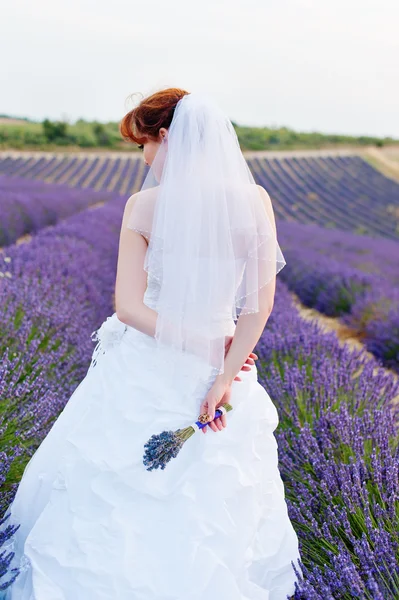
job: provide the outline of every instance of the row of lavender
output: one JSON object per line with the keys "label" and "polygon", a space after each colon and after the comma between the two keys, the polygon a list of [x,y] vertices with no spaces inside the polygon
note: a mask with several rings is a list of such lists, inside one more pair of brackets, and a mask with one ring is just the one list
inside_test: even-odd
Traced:
{"label": "row of lavender", "polygon": [[[330,228],[337,228],[354,232],[399,239],[399,184],[384,176],[359,156],[318,156],[314,157],[264,158],[248,158],[248,163],[256,181],[267,189],[271,196],[277,219],[306,223],[315,223]],[[63,158],[11,157],[0,159],[0,173],[38,179],[53,183],[61,183],[80,188],[91,188],[101,191],[112,191],[130,195],[139,189],[147,171],[141,158],[120,157],[116,158],[96,156],[67,155]]]}
{"label": "row of lavender", "polygon": [[283,222],[279,226],[279,239],[287,264],[280,276],[299,297],[303,303],[329,316],[340,317],[343,322],[357,331],[359,337],[370,351],[386,366],[399,371],[399,243],[392,240],[362,236],[336,230],[327,230],[316,225],[305,225]]}
{"label": "row of lavender", "polygon": [[114,197],[116,193],[106,192],[97,192],[93,190],[84,190],[74,189],[65,185],[50,184],[39,181],[0,175],[0,247],[12,244],[21,236],[28,233],[34,233],[46,226],[53,225],[59,221],[92,205],[108,201]]}
{"label": "row of lavender", "polygon": [[[298,599],[367,598],[395,597],[399,589],[398,514],[398,460],[395,423],[399,415],[389,409],[389,403],[399,392],[399,386],[389,374],[372,374],[375,365],[340,348],[334,335],[322,334],[317,327],[299,319],[284,283],[279,278],[274,312],[256,349],[263,360],[258,366],[261,379],[277,406],[281,422],[277,431],[281,467],[286,487],[290,515],[299,534],[305,577],[296,595]],[[30,243],[3,249],[0,259],[5,261],[12,276],[0,289],[1,318],[2,389],[0,445],[2,456],[0,505],[3,513],[13,496],[24,466],[86,372],[92,350],[90,334],[112,311],[112,299],[120,223],[124,202],[122,197],[95,210],[87,210],[37,234]],[[2,556],[0,562],[0,583],[7,580],[7,557]],[[6,541],[7,535],[0,537],[0,545]]]}
{"label": "row of lavender", "polygon": [[260,358],[258,366],[259,380],[268,391],[278,410],[280,423],[275,433],[278,442],[280,471],[284,482],[289,515],[299,536],[303,575],[295,595],[295,600],[385,600],[399,597],[399,441],[398,433],[399,405],[399,381],[357,351],[351,352],[348,347],[339,345],[335,333],[323,333],[316,323],[302,320],[298,315],[286,286],[279,279],[274,310],[256,349]]}

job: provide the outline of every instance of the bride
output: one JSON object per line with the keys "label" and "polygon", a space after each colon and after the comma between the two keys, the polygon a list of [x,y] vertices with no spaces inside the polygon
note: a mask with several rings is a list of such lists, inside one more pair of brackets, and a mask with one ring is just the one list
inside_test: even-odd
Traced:
{"label": "bride", "polygon": [[[255,183],[243,156],[231,121],[208,96],[171,87],[143,99],[121,122],[121,135],[139,145],[150,168],[140,191],[127,200],[121,227],[115,291],[115,312],[91,335],[97,344],[87,373],[27,466],[9,510],[9,523],[19,526],[8,549],[14,553],[10,567],[10,583],[3,597],[9,600],[283,600],[295,593],[295,565],[299,573],[298,539],[289,518],[278,463],[278,449],[274,434],[279,418],[272,400],[257,379],[254,349],[273,307],[276,274],[286,264],[277,241],[272,205],[266,191]],[[145,444],[154,435],[191,426],[194,433],[168,463],[148,465],[144,457]]]}

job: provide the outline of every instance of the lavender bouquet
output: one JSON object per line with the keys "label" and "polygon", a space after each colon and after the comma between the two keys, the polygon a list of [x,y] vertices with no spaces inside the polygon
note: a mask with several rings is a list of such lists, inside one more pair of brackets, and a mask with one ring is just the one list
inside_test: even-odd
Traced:
{"label": "lavender bouquet", "polygon": [[[212,420],[207,412],[200,415],[198,421],[183,429],[179,429],[175,431],[164,431],[160,434],[153,434],[144,446],[145,450],[143,457],[143,463],[146,467],[146,470],[151,471],[158,468],[165,469],[166,465],[172,458],[176,457],[185,442],[195,433],[203,428]],[[224,403],[215,411],[215,415],[213,420],[234,409],[229,403]]]}

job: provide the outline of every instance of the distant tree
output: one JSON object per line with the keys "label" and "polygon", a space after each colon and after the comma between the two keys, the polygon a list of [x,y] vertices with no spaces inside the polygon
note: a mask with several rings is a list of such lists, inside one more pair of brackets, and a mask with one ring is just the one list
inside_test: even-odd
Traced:
{"label": "distant tree", "polygon": [[65,140],[68,138],[67,131],[67,123],[61,121],[55,122],[50,121],[49,119],[45,119],[42,124],[43,128],[43,132],[46,138],[50,142],[55,142],[58,140]]}
{"label": "distant tree", "polygon": [[268,140],[270,144],[278,144],[280,141],[280,135],[279,137],[278,133],[273,133],[269,135],[269,140]]}
{"label": "distant tree", "polygon": [[102,146],[108,146],[112,143],[111,142],[110,136],[105,127],[102,123],[95,122],[93,125],[93,132],[96,138],[99,145]]}

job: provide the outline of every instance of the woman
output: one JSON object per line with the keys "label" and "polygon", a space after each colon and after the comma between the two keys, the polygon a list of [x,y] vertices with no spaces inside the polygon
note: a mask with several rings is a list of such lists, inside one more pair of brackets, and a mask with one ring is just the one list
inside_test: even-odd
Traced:
{"label": "woman", "polygon": [[[277,444],[273,432],[279,423],[276,408],[264,388],[258,383],[254,349],[273,306],[276,274],[286,263],[277,242],[273,211],[267,191],[256,185],[243,157],[231,122],[209,97],[173,88],[152,94],[126,115],[121,124],[122,135],[140,145],[150,169],[141,190],[127,200],[121,227],[115,294],[116,312],[94,333],[97,343],[88,372],[26,468],[10,510],[12,523],[20,525],[14,541],[14,565],[22,571],[5,593],[8,600],[283,600],[295,592],[294,564],[299,557],[297,537],[289,519],[278,464]],[[173,459],[161,465],[145,459],[145,445],[152,435],[193,424],[197,435],[188,440]],[[228,402],[233,410],[215,413]],[[206,425],[200,430],[198,415]]]}

